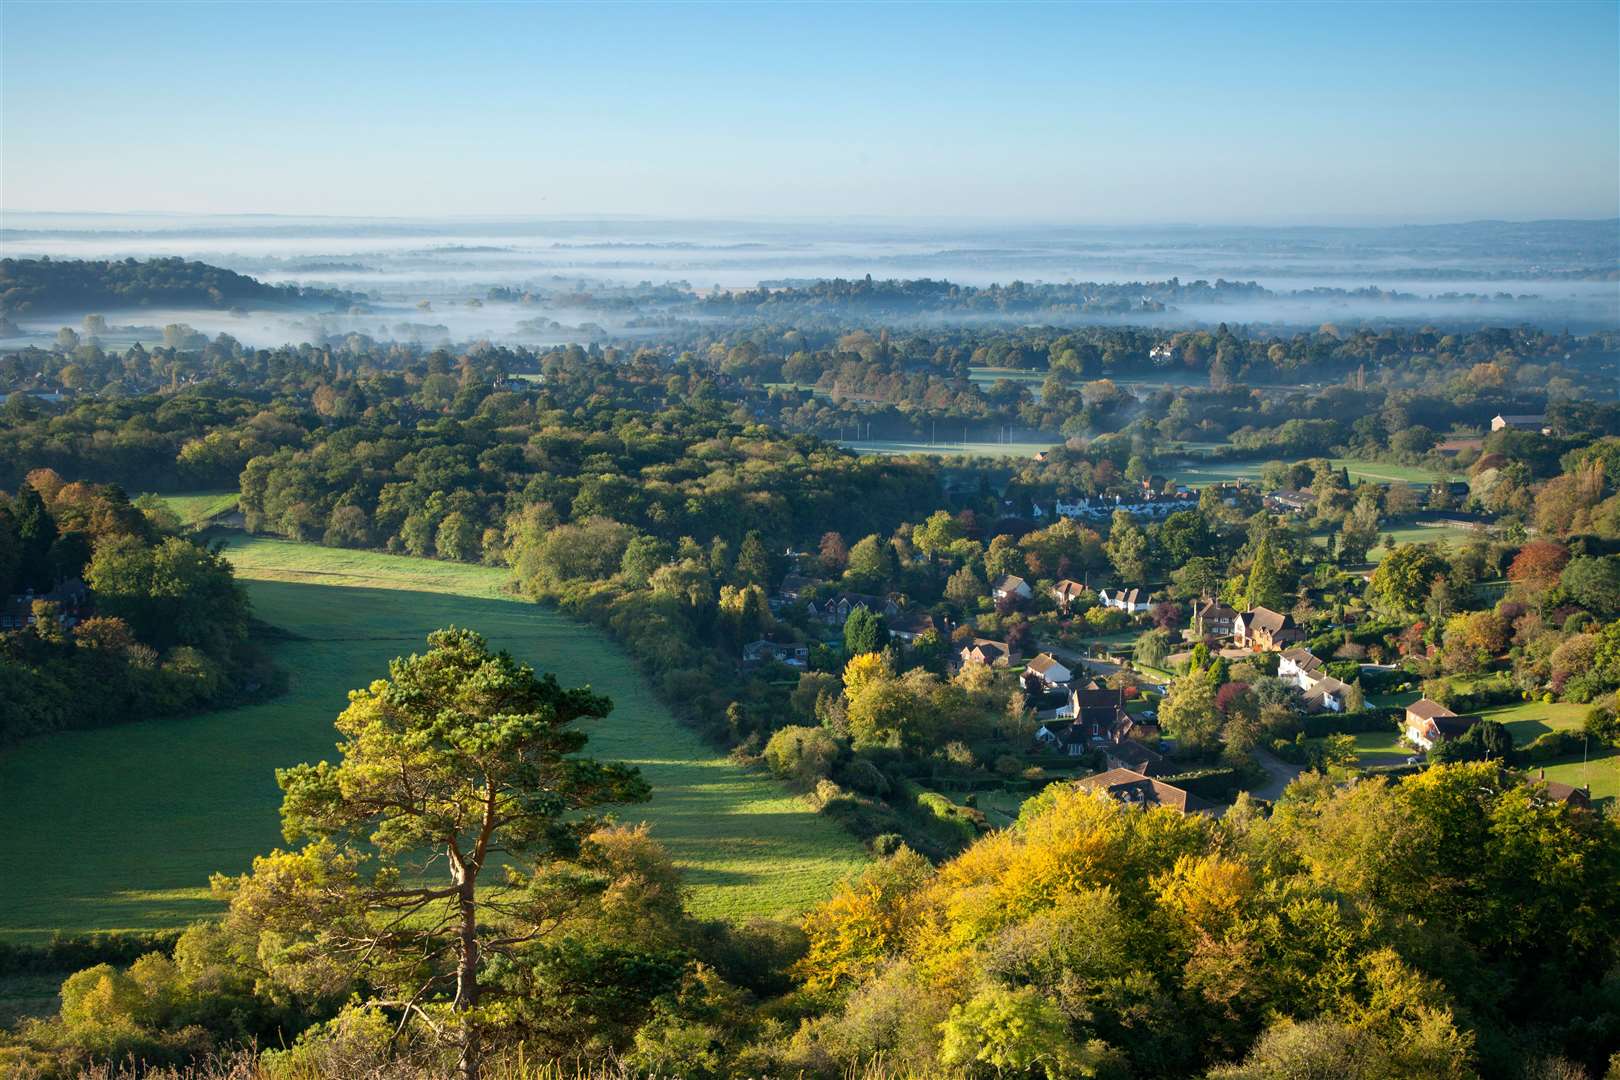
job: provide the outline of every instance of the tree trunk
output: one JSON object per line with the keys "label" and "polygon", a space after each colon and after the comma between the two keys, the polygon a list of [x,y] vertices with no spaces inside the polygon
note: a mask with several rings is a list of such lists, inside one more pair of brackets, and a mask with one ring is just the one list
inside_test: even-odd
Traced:
{"label": "tree trunk", "polygon": [[[475,900],[475,880],[464,866],[457,870],[458,904],[460,915],[459,963],[454,1008],[457,1012],[468,1012],[477,1005],[480,993],[478,978],[479,947],[477,935],[477,912]],[[456,1074],[464,1080],[477,1080],[481,1073],[480,1044],[475,1022],[469,1017],[462,1021],[459,1037],[460,1051]]]}

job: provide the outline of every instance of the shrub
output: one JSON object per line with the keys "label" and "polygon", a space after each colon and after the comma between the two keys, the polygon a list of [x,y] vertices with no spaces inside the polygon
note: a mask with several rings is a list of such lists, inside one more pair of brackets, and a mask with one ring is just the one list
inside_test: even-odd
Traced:
{"label": "shrub", "polygon": [[819,727],[789,726],[776,731],[766,745],[763,756],[768,766],[777,777],[790,780],[807,788],[828,775],[839,751],[837,743],[830,733]]}

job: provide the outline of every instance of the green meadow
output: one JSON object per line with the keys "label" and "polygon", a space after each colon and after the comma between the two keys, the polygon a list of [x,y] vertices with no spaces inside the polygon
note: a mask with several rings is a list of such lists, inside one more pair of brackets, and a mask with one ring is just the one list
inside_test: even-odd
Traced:
{"label": "green meadow", "polygon": [[214,518],[235,509],[239,499],[237,491],[223,491],[201,492],[179,495],[164,496],[163,500],[180,518],[183,523],[189,526],[200,526]]}
{"label": "green meadow", "polygon": [[1051,449],[1061,441],[1055,436],[1051,441],[1021,441],[1007,442],[985,441],[940,441],[934,444],[922,439],[917,441],[876,439],[864,440],[843,440],[840,445],[859,454],[966,456],[1006,457],[1032,457],[1038,452]]}
{"label": "green meadow", "polygon": [[[1181,483],[1196,485],[1242,480],[1257,482],[1268,460],[1233,461],[1202,458],[1191,458],[1171,469],[1170,478]],[[1345,469],[1352,484],[1364,481],[1375,483],[1404,483],[1427,486],[1438,479],[1458,479],[1455,474],[1449,475],[1425,468],[1378,462],[1366,462],[1343,458],[1332,458],[1332,467]]]}
{"label": "green meadow", "polygon": [[275,767],[334,755],[333,719],[346,703],[346,691],[385,674],[388,659],[423,648],[426,633],[441,626],[467,626],[567,685],[589,684],[615,701],[612,716],[589,726],[589,754],[639,764],[655,791],[650,803],[616,809],[621,822],[647,822],[685,870],[695,913],[728,918],[800,912],[864,864],[865,853],[852,838],[767,777],[738,768],[673,719],[617,646],[593,628],[510,595],[504,570],[252,538],[236,538],[227,549],[249,591],[257,617],[290,634],[273,646],[278,663],[291,677],[290,691],[271,701],[242,708],[30,740],[0,755],[0,936],[38,940],[53,932],[174,927],[218,910],[205,888],[210,872],[244,872],[254,855],[280,844]]}

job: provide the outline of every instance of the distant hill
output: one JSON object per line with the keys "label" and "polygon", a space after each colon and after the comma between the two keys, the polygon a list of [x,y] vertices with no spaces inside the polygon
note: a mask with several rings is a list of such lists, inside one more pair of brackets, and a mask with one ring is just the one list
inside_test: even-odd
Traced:
{"label": "distant hill", "polygon": [[168,306],[217,309],[283,307],[345,306],[357,298],[347,292],[290,285],[270,285],[230,270],[180,258],[140,260],[94,261],[8,258],[0,261],[0,314],[88,313],[100,310]]}

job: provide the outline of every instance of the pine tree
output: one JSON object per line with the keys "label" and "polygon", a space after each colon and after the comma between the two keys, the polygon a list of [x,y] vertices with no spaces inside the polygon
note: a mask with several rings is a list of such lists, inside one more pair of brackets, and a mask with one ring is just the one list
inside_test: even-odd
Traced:
{"label": "pine tree", "polygon": [[18,570],[18,586],[47,592],[54,585],[49,552],[58,535],[56,526],[39,494],[32,485],[25,482],[20,486],[12,507],[12,513],[21,547],[21,558]]}
{"label": "pine tree", "polygon": [[1281,608],[1284,594],[1281,577],[1271,539],[1269,534],[1262,537],[1256,549],[1249,576],[1245,599],[1248,609],[1252,610],[1258,607],[1264,607],[1276,610]]}

